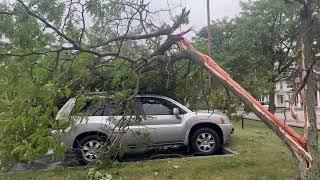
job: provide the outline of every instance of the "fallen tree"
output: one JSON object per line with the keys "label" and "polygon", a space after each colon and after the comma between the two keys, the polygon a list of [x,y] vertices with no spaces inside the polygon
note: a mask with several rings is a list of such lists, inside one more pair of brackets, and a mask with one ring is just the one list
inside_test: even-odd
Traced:
{"label": "fallen tree", "polygon": [[[305,136],[301,136],[283,122],[266,110],[245,90],[237,83],[209,57],[199,52],[181,37],[185,34],[171,35],[176,29],[186,22],[189,12],[184,9],[180,15],[175,18],[173,25],[157,25],[150,21],[149,15],[156,14],[148,9],[148,3],[132,1],[83,1],[65,3],[65,1],[26,1],[18,0],[10,6],[3,5],[0,15],[5,17],[5,22],[20,30],[25,29],[18,34],[10,34],[14,29],[6,30],[3,34],[9,41],[4,43],[0,55],[4,62],[4,67],[9,67],[12,61],[26,61],[20,68],[25,67],[30,60],[30,80],[26,81],[28,85],[34,83],[36,87],[32,90],[51,86],[55,83],[60,85],[66,81],[54,82],[52,78],[71,70],[63,68],[66,62],[70,62],[70,68],[76,60],[80,61],[79,55],[93,61],[90,67],[93,72],[102,67],[113,67],[113,63],[118,60],[123,60],[131,64],[137,76],[137,88],[132,92],[133,96],[139,91],[139,77],[142,73],[164,66],[168,66],[178,61],[188,59],[204,67],[209,73],[234,94],[240,97],[255,113],[286,145],[291,152],[296,163],[300,179],[320,179],[319,164],[319,153],[317,141],[316,119],[314,111],[314,101],[312,71],[304,75],[303,79],[306,79],[306,85],[301,88],[305,93],[306,124],[305,129]],[[19,148],[12,147],[1,151],[6,152],[14,152],[13,156],[18,159],[30,160],[32,158],[26,158],[26,152],[34,152],[34,147],[41,146],[41,142],[51,138],[43,130],[45,122],[51,117],[47,116],[45,121],[37,114],[48,114],[53,113],[52,104],[48,103],[47,108],[40,103],[47,102],[47,98],[40,98],[36,94],[31,102],[29,93],[25,93],[23,104],[15,107],[12,102],[21,102],[15,97],[20,97],[21,92],[4,91],[3,96],[8,99],[6,108],[17,107],[22,108],[9,109],[4,113],[7,119],[20,119],[22,125],[28,124],[27,131],[19,136],[3,136],[3,147],[8,144],[19,144],[22,140],[26,145]],[[308,71],[312,68],[311,37],[309,31],[312,26],[312,15],[309,2],[300,0],[301,6],[301,39],[303,70]],[[41,76],[49,75],[43,79],[38,77],[33,78],[35,66],[47,73],[37,73]],[[86,14],[91,17],[94,22],[93,28],[89,28],[85,18]],[[71,78],[70,87],[78,86],[82,88],[81,83]],[[37,154],[45,154],[48,146],[38,150]],[[19,77],[13,75],[5,80],[15,80]],[[147,48],[143,48],[141,40],[148,44]],[[167,41],[162,41],[162,36],[168,36]],[[30,116],[30,109],[35,111],[33,116]],[[182,49],[173,48],[177,43]],[[6,153],[2,153],[2,158],[7,158]],[[117,12],[110,12],[110,7]],[[13,127],[11,132],[17,133]],[[87,87],[88,81],[82,86]],[[28,116],[29,122],[25,122]],[[36,119],[40,123],[34,123]],[[49,7],[53,11],[48,11]],[[44,134],[47,139],[43,138]]]}

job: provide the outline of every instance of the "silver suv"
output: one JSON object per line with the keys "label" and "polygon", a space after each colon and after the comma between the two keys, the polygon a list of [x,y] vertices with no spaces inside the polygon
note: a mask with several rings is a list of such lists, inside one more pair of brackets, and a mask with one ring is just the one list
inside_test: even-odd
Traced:
{"label": "silver suv", "polygon": [[[222,144],[226,143],[233,133],[234,129],[227,116],[219,113],[197,112],[193,112],[186,107],[171,98],[155,95],[137,95],[135,102],[135,112],[139,112],[141,119],[140,121],[130,121],[123,124],[123,119],[136,117],[137,115],[123,116],[123,112],[114,110],[115,106],[120,106],[120,104],[115,104],[107,100],[101,105],[96,105],[88,102],[84,107],[82,111],[86,111],[86,115],[85,120],[77,120],[73,128],[61,138],[61,141],[71,149],[76,150],[77,157],[81,163],[88,163],[93,161],[99,157],[99,150],[106,141],[111,141],[117,137],[117,135],[122,134],[119,140],[121,145],[125,145],[129,147],[135,147],[142,143],[147,139],[152,140],[152,146],[184,145],[190,147],[197,153],[204,155],[209,155],[215,153],[221,148]],[[57,121],[67,114],[69,118],[79,118],[80,115],[72,113],[76,103],[76,99],[69,99],[69,101],[61,108],[56,117]],[[151,138],[144,138],[147,136]]]}

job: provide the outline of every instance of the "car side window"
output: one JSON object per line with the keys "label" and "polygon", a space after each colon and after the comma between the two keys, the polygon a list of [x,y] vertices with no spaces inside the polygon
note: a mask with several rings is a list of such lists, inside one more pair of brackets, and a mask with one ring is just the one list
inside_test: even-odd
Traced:
{"label": "car side window", "polygon": [[136,103],[132,101],[133,102],[115,102],[111,100],[108,100],[106,103],[103,115],[106,116],[120,116],[127,115],[125,116],[135,115],[136,113],[135,109],[138,109],[134,106],[136,106]]}
{"label": "car side window", "polygon": [[142,100],[142,104],[141,102],[142,108],[143,110],[146,115],[168,115],[172,114],[171,110],[162,103],[159,99],[151,98],[145,98],[143,99]]}
{"label": "car side window", "polygon": [[107,102],[109,103],[106,103],[104,114],[104,116],[120,116],[124,115],[125,111],[124,113],[125,109],[125,105],[123,104],[118,104],[111,102]]}
{"label": "car side window", "polygon": [[86,102],[85,106],[81,109],[80,114],[87,116],[102,116],[103,114],[104,108],[104,104],[102,103],[97,103],[94,101],[89,101],[87,102]]}
{"label": "car side window", "polygon": [[[140,98],[140,105],[144,115],[171,115],[173,114],[172,110],[174,109],[172,108],[180,108],[172,103],[164,99],[159,98],[148,97],[144,97]],[[183,110],[182,113],[184,112]]]}

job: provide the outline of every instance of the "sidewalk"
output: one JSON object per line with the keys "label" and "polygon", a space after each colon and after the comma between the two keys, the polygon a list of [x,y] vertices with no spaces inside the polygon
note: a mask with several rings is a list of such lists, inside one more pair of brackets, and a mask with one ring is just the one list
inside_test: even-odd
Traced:
{"label": "sidewalk", "polygon": [[[284,122],[290,126],[297,127],[304,127],[304,124],[303,111],[299,110],[296,112],[298,113],[298,117],[299,121],[297,121],[293,119],[288,111],[286,113],[286,122]],[[243,111],[239,111],[238,110],[237,115],[241,115],[243,114],[245,118],[255,120],[261,120],[253,113],[244,113]],[[319,131],[320,129],[320,111],[318,108],[316,112],[317,118],[317,127]],[[284,114],[276,111],[275,116],[281,120],[284,120]]]}

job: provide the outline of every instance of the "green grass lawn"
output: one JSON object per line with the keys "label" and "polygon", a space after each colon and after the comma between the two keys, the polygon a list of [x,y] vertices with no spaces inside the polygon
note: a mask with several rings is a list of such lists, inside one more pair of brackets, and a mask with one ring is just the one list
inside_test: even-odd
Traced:
{"label": "green grass lawn", "polygon": [[[214,157],[190,159],[175,159],[137,163],[121,164],[109,169],[101,170],[105,172],[111,173],[114,179],[128,179],[132,180],[139,179],[222,179],[234,180],[245,179],[290,179],[294,178],[296,174],[292,159],[290,154],[284,145],[280,141],[263,123],[256,121],[245,121],[245,129],[242,131],[240,122],[234,122],[235,128],[235,134],[231,142],[225,146],[240,153],[239,155],[230,157]],[[0,179],[19,179],[23,180],[28,179],[42,180],[71,179],[85,179],[88,169],[82,168],[73,168],[71,169],[59,169],[52,171],[42,171],[4,175],[0,175]]]}

